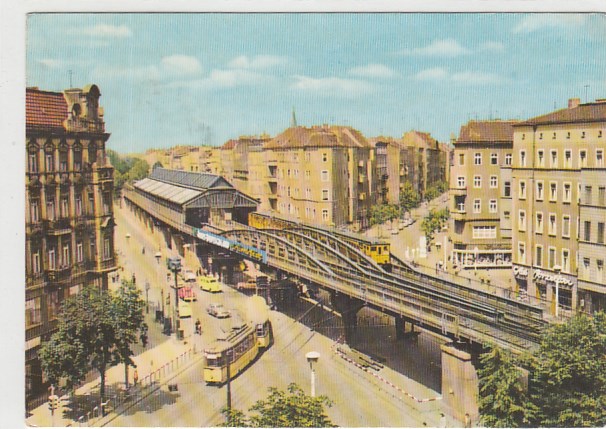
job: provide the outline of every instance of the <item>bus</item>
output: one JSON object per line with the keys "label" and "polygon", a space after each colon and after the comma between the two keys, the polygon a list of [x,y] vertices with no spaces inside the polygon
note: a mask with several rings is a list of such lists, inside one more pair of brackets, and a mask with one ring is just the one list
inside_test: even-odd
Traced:
{"label": "bus", "polygon": [[259,355],[272,344],[272,329],[270,320],[265,321],[254,325],[244,324],[233,327],[231,332],[224,338],[218,339],[207,347],[204,351],[206,362],[203,375],[204,381],[208,384],[221,385],[227,381],[227,367],[229,364],[230,378],[234,378],[256,359]]}

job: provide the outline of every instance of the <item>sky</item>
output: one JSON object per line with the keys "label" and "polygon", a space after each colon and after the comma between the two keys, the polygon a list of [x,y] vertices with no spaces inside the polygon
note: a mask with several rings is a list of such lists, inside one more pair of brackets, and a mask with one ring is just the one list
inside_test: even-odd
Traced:
{"label": "sky", "polygon": [[125,153],[184,144],[220,144],[242,135],[277,134],[289,127],[293,108],[299,125],[334,124],[352,126],[369,138],[380,135],[398,137],[411,129],[429,132],[444,143],[471,119],[525,119],[565,107],[569,98],[578,97],[584,102],[606,97],[606,14],[573,14],[473,13],[469,14],[371,13],[243,13],[153,14],[134,13],[58,14],[30,14],[27,20],[26,63],[26,84],[53,91],[95,83],[101,89],[107,131],[112,134],[107,147]]}

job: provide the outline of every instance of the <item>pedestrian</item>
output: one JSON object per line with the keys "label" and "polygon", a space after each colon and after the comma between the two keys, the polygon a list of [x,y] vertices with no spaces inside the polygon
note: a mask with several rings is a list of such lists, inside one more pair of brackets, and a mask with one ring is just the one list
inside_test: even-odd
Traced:
{"label": "pedestrian", "polygon": [[199,319],[197,319],[195,323],[195,332],[197,335],[201,335],[201,323]]}
{"label": "pedestrian", "polygon": [[133,377],[134,385],[136,386],[138,384],[138,380],[139,378],[137,369],[135,369],[134,372]]}
{"label": "pedestrian", "polygon": [[142,254],[145,255],[145,246],[143,246],[142,249]]}
{"label": "pedestrian", "polygon": [[134,272],[132,275],[132,283],[135,284],[136,284],[136,278]]}

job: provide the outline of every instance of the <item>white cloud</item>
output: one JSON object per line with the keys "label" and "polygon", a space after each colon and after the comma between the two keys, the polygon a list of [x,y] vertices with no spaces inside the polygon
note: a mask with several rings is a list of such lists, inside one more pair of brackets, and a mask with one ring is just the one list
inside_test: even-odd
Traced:
{"label": "white cloud", "polygon": [[505,49],[505,45],[499,42],[489,41],[482,43],[479,47],[479,51],[503,52]]}
{"label": "white cloud", "polygon": [[328,96],[336,95],[352,97],[367,93],[373,90],[372,85],[365,81],[353,79],[347,79],[334,77],[320,78],[313,78],[305,76],[295,75],[296,82],[291,85],[293,89],[317,93]]}
{"label": "white cloud", "polygon": [[355,67],[349,70],[348,73],[355,76],[367,77],[386,78],[392,77],[397,74],[390,68],[384,65],[380,64],[370,64],[363,66]]}
{"label": "white cloud", "polygon": [[130,79],[143,81],[146,80],[160,80],[162,74],[159,68],[153,64],[149,66],[133,67],[116,67],[106,66],[96,69],[94,75],[106,77],[115,77],[125,79]]}
{"label": "white cloud", "polygon": [[287,63],[287,58],[285,57],[266,55],[259,55],[252,58],[243,55],[235,58],[227,65],[231,68],[242,69],[264,69],[282,65]]}
{"label": "white cloud", "polygon": [[50,68],[58,68],[61,66],[62,62],[58,60],[50,59],[40,59],[42,60],[38,60],[38,63]]}
{"label": "white cloud", "polygon": [[473,85],[493,84],[497,84],[504,83],[505,80],[500,76],[496,74],[492,73],[472,72],[463,72],[459,73],[452,74],[451,80],[455,82]]}
{"label": "white cloud", "polygon": [[457,56],[469,54],[471,51],[461,45],[454,39],[445,39],[432,42],[431,44],[420,48],[406,49],[400,52],[402,55],[421,56],[457,57]]}
{"label": "white cloud", "polygon": [[181,55],[170,55],[162,58],[161,63],[164,68],[169,72],[180,74],[195,74],[200,72],[202,68],[197,58],[191,56]]}
{"label": "white cloud", "polygon": [[448,77],[448,74],[446,70],[442,68],[432,68],[430,69],[426,69],[421,71],[415,75],[415,78],[419,80],[442,80]]}
{"label": "white cloud", "polygon": [[562,28],[574,26],[579,26],[585,23],[589,17],[587,14],[564,14],[542,13],[536,13],[524,16],[518,24],[512,31],[515,33],[528,33],[547,28]]}
{"label": "white cloud", "polygon": [[239,86],[251,86],[261,84],[271,80],[270,76],[246,70],[227,70],[215,69],[210,72],[208,76],[200,79],[180,80],[169,83],[167,87],[188,88],[193,88],[207,90],[225,88],[231,88]]}
{"label": "white cloud", "polygon": [[118,26],[103,24],[99,24],[95,26],[88,28],[82,28],[69,32],[80,34],[98,37],[119,38],[123,38],[130,37],[132,34],[131,30],[126,26]]}

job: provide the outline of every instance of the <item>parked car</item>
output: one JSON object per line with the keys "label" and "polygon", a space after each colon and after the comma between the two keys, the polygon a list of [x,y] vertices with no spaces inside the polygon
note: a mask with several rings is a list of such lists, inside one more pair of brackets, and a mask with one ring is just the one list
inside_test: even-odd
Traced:
{"label": "parked car", "polygon": [[190,286],[186,286],[179,289],[179,298],[183,300],[188,302],[193,301],[197,301],[197,296],[195,291]]}
{"label": "parked car", "polygon": [[185,301],[179,300],[178,307],[178,314],[179,318],[184,318],[193,316],[192,315],[191,303]]}
{"label": "parked car", "polygon": [[231,313],[226,309],[225,309],[223,305],[219,303],[211,303],[207,308],[207,313],[211,315],[212,316],[219,318],[227,318],[231,316]]}
{"label": "parked car", "polygon": [[213,276],[199,276],[198,280],[200,287],[203,291],[205,291],[213,293],[217,293],[222,291],[222,287],[220,282]]}

